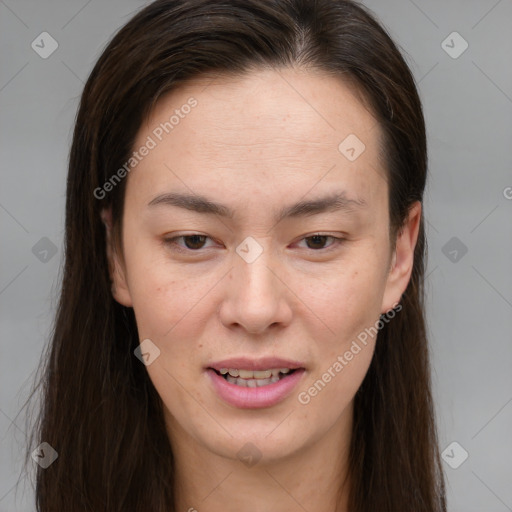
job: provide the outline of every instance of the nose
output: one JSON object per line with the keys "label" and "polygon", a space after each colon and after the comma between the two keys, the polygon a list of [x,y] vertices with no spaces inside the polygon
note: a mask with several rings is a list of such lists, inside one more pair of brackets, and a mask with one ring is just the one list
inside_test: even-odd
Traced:
{"label": "nose", "polygon": [[222,323],[227,327],[240,326],[249,333],[256,334],[262,334],[271,327],[284,326],[290,323],[292,315],[290,300],[293,295],[287,285],[282,267],[265,249],[262,253],[255,261],[249,263],[237,254],[234,255],[234,263],[227,278],[228,282],[219,312]]}

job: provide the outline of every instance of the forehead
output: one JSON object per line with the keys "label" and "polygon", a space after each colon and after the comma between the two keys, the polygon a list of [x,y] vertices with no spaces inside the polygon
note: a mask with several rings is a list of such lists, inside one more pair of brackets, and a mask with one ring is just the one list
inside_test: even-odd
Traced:
{"label": "forehead", "polygon": [[242,76],[205,76],[185,84],[163,96],[141,126],[134,145],[135,150],[151,140],[154,146],[129,176],[129,181],[137,184],[137,194],[149,200],[158,192],[168,192],[172,187],[199,193],[215,190],[225,198],[228,191],[243,199],[260,192],[270,197],[272,191],[283,199],[283,193],[306,194],[310,188],[325,191],[334,185],[375,204],[382,200],[386,185],[379,147],[380,129],[374,116],[363,104],[353,87],[337,78],[323,73],[284,68],[277,70],[257,70]]}

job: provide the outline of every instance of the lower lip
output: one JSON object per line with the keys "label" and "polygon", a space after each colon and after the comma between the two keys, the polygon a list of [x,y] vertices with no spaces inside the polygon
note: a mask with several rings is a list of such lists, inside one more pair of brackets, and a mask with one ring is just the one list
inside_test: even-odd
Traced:
{"label": "lower lip", "polygon": [[243,409],[261,408],[270,407],[277,404],[285,399],[297,385],[305,370],[303,369],[297,369],[291,374],[282,378],[278,381],[261,387],[252,388],[239,386],[229,382],[218,374],[212,369],[208,369],[207,372],[218,395],[227,403],[235,407]]}

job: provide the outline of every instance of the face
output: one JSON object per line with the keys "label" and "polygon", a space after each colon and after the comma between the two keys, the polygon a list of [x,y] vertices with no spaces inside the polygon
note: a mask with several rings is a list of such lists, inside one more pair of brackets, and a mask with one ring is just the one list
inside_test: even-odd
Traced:
{"label": "face", "polygon": [[141,127],[134,146],[140,157],[127,177],[122,236],[123,261],[114,255],[115,300],[134,309],[140,341],[150,339],[149,352],[158,355],[146,369],[163,402],[169,435],[173,446],[194,445],[219,456],[234,459],[247,441],[256,446],[264,460],[275,460],[296,454],[322,440],[327,432],[339,435],[350,427],[353,399],[370,365],[377,337],[369,333],[381,316],[397,304],[410,278],[421,208],[417,203],[392,252],[389,236],[388,189],[379,149],[380,127],[350,86],[332,77],[291,69],[255,71],[241,78],[218,78],[190,83],[164,96]]}

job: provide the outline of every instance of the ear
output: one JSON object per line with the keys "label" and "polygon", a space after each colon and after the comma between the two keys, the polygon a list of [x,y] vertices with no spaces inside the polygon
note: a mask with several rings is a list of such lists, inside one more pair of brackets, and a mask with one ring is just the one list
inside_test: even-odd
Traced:
{"label": "ear", "polygon": [[421,202],[417,201],[409,208],[408,218],[397,236],[396,245],[389,272],[382,304],[381,313],[384,314],[398,304],[408,285],[412,272],[414,261],[414,251],[418,237],[420,224],[422,207]]}
{"label": "ear", "polygon": [[113,242],[112,231],[112,212],[111,207],[101,210],[101,217],[106,229],[106,249],[109,268],[109,272],[112,284],[112,295],[117,302],[127,307],[132,307],[133,305],[126,278],[126,273],[124,265]]}

